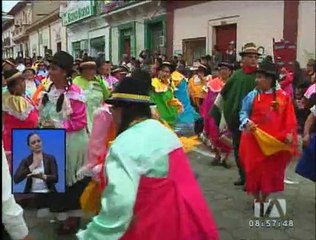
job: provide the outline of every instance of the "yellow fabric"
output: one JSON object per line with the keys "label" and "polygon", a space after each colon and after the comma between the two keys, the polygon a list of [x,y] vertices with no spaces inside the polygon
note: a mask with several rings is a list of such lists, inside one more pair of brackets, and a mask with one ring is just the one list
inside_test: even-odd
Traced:
{"label": "yellow fabric", "polygon": [[3,108],[8,108],[12,111],[19,114],[24,112],[33,105],[29,102],[22,96],[17,96],[13,95],[8,92],[6,92],[2,94],[2,104]]}
{"label": "yellow fabric", "polygon": [[162,92],[166,92],[168,90],[168,86],[160,81],[161,80],[157,78],[153,78],[152,81],[152,85],[154,88],[155,92],[159,93]]}
{"label": "yellow fabric", "polygon": [[100,182],[97,181],[93,179],[93,181],[92,179],[84,190],[80,198],[81,209],[85,212],[88,213],[97,214],[99,211],[101,207],[101,199]]}
{"label": "yellow fabric", "polygon": [[187,153],[194,149],[197,146],[201,144],[201,143],[198,138],[197,136],[192,136],[194,137],[180,137],[180,141],[182,142],[185,154],[186,153]]}
{"label": "yellow fabric", "polygon": [[258,128],[256,128],[256,129],[253,133],[259,145],[260,149],[261,149],[265,156],[269,156],[281,151],[287,151],[292,152],[293,150],[289,146],[282,142],[277,139],[271,135],[262,130]]}
{"label": "yellow fabric", "polygon": [[178,86],[181,81],[182,80],[186,78],[180,73],[181,72],[175,71],[171,74],[172,82],[176,88],[176,86]]}
{"label": "yellow fabric", "polygon": [[168,105],[173,106],[177,108],[178,113],[180,113],[184,111],[182,103],[176,98],[171,99],[168,103]]}

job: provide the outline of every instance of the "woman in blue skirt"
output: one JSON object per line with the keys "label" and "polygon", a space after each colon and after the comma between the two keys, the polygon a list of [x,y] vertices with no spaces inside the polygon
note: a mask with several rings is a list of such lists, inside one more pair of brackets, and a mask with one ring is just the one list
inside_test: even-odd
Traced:
{"label": "woman in blue skirt", "polygon": [[305,123],[304,129],[303,146],[305,147],[302,155],[296,168],[296,173],[297,173],[302,176],[315,182],[316,182],[316,168],[315,170],[316,164],[316,134],[315,130],[316,120],[316,105],[314,104],[312,108],[310,110],[311,112],[307,119]]}

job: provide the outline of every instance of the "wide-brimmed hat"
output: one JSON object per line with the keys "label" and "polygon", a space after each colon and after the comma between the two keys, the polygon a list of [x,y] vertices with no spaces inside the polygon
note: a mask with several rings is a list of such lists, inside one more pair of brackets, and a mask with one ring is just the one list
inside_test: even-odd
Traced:
{"label": "wide-brimmed hat", "polygon": [[2,67],[6,64],[8,64],[14,67],[16,67],[15,63],[14,63],[8,59],[7,59],[3,61],[2,66]]}
{"label": "wide-brimmed hat", "polygon": [[73,64],[74,61],[72,56],[68,53],[63,51],[60,51],[55,54],[54,55],[51,61],[52,64],[54,64],[58,66],[67,72],[70,73],[72,72]]}
{"label": "wide-brimmed hat", "polygon": [[232,63],[226,62],[220,62],[218,65],[219,69],[221,67],[226,67],[230,69],[231,70],[235,69],[234,68],[234,65]]}
{"label": "wide-brimmed hat", "polygon": [[238,54],[241,56],[243,56],[247,54],[255,54],[259,56],[260,55],[262,54],[258,52],[258,49],[256,45],[252,42],[249,43],[247,43],[242,47],[242,51]]}
{"label": "wide-brimmed hat", "polygon": [[22,77],[22,73],[19,70],[15,69],[12,69],[8,70],[3,73],[5,81],[8,82],[13,81],[20,78],[24,78]]}
{"label": "wide-brimmed hat", "polygon": [[256,72],[258,73],[262,73],[276,77],[278,76],[277,70],[276,69],[276,65],[272,62],[264,59],[259,65],[259,66]]}
{"label": "wide-brimmed hat", "polygon": [[110,98],[105,101],[107,103],[111,105],[118,105],[124,103],[134,103],[139,104],[154,105],[150,100],[150,96],[149,94],[150,90],[150,86],[147,81],[146,81],[142,79],[138,79],[131,77],[124,77],[118,84],[115,89]]}
{"label": "wide-brimmed hat", "polygon": [[90,57],[85,58],[82,62],[81,61],[79,66],[81,70],[88,68],[96,68],[96,63],[94,59]]}
{"label": "wide-brimmed hat", "polygon": [[35,73],[36,75],[36,72],[34,68],[32,67],[26,67],[23,71],[24,74],[26,71],[32,71],[34,75]]}

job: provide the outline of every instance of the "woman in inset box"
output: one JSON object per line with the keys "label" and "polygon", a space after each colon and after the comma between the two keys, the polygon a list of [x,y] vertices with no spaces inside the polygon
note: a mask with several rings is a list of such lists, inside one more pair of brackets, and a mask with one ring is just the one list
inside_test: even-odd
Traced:
{"label": "woman in inset box", "polygon": [[47,154],[42,151],[42,141],[39,135],[35,131],[27,136],[27,144],[32,152],[29,156],[22,160],[14,175],[14,182],[17,184],[27,178],[24,193],[42,193],[55,192],[57,191],[55,185],[58,181],[58,168],[56,160],[54,156]]}
{"label": "woman in inset box", "polygon": [[241,159],[246,175],[246,191],[254,196],[255,201],[263,203],[271,193],[284,191],[284,176],[286,167],[297,149],[297,124],[291,97],[282,90],[277,88],[277,74],[275,66],[272,62],[264,60],[259,66],[256,75],[256,89],[250,92],[242,101],[242,108],[240,112],[240,120],[241,124],[240,129],[245,131],[242,132],[239,151]]}

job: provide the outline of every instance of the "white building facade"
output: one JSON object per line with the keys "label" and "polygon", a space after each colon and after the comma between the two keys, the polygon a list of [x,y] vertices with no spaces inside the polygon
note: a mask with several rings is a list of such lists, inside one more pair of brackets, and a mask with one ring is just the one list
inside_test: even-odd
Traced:
{"label": "white building facade", "polygon": [[[254,42],[258,47],[262,46],[264,49],[264,55],[273,55],[273,38],[277,41],[283,39],[284,33],[284,23],[286,16],[284,1],[246,1],[241,3],[237,1],[209,1],[207,2],[180,8],[174,10],[173,47],[173,54],[191,52],[188,54],[191,60],[206,54],[212,55],[212,50],[216,44],[220,48],[227,48],[230,41],[234,41],[238,53],[244,44],[248,42]],[[297,39],[297,60],[304,66],[309,58],[315,58],[315,1],[299,1],[299,5]],[[239,56],[237,53],[237,60]]]}
{"label": "white building facade", "polygon": [[14,58],[16,57],[15,50],[15,45],[13,41],[12,40],[12,33],[14,30],[14,22],[13,20],[9,22],[8,22],[3,26],[2,33],[2,45],[3,49],[2,54],[3,59],[6,58]]}
{"label": "white building facade", "polygon": [[106,59],[109,59],[109,26],[106,22],[104,18],[103,10],[103,6],[104,2],[91,0],[89,1],[80,1],[80,5],[77,1],[68,1],[67,5],[63,5],[60,10],[60,15],[62,18],[62,22],[66,29],[68,38],[67,43],[69,52],[75,57],[81,57],[86,52],[89,56],[96,57],[101,53],[104,54]]}

